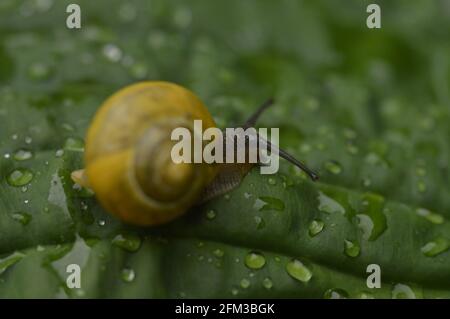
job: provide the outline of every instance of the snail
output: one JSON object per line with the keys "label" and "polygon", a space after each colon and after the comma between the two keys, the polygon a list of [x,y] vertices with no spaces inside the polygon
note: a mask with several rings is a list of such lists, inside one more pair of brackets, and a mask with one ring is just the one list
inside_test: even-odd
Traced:
{"label": "snail", "polygon": [[[191,91],[173,83],[156,81],[133,84],[120,90],[107,99],[96,113],[87,132],[84,157],[85,169],[74,171],[71,178],[82,186],[92,189],[100,203],[106,210],[127,223],[145,226],[157,225],[169,222],[184,213],[194,205],[229,191],[237,186],[254,164],[248,163],[182,163],[176,164],[171,158],[171,149],[175,142],[170,139],[173,128],[182,127],[192,130],[193,120],[201,119],[205,129],[216,126],[212,117],[205,106]],[[270,146],[270,151],[277,151],[279,156],[286,159],[306,172],[313,180],[317,179],[317,175],[292,156],[264,140]],[[253,127],[260,114],[273,102],[269,100],[256,111],[242,127],[246,128]],[[259,141],[264,141],[258,136]]]}

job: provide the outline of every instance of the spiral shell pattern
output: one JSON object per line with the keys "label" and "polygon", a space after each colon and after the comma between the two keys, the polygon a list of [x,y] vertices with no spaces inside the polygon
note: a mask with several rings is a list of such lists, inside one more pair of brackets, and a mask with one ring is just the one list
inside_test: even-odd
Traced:
{"label": "spiral shell pattern", "polygon": [[124,88],[106,100],[97,112],[88,131],[86,142],[85,162],[87,178],[98,199],[106,209],[126,222],[139,225],[155,225],[165,223],[181,215],[198,200],[205,186],[212,181],[218,171],[216,166],[203,163],[185,163],[175,164],[171,157],[171,150],[176,141],[171,141],[171,132],[176,128],[181,127],[188,128],[194,137],[193,124],[194,120],[202,120],[204,129],[216,126],[206,107],[194,94],[178,85],[165,82],[142,82]]}

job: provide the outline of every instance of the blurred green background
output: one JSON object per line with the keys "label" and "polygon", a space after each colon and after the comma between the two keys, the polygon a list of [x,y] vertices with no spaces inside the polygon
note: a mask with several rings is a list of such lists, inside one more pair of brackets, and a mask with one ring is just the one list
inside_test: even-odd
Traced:
{"label": "blurred green background", "polygon": [[[83,1],[47,0],[1,0],[0,5],[0,145],[2,184],[0,215],[25,210],[36,211],[33,218],[42,224],[35,226],[31,220],[27,234],[0,216],[0,255],[38,244],[54,244],[72,240],[82,206],[64,183],[68,203],[56,205],[60,215],[39,215],[44,208],[48,190],[42,194],[10,189],[4,179],[16,165],[10,160],[16,150],[25,149],[35,155],[32,162],[19,164],[40,171],[52,178],[46,165],[56,169],[63,167],[67,172],[82,165],[79,159],[75,162],[67,153],[79,149],[93,113],[105,98],[123,86],[142,80],[162,80],[176,82],[194,91],[207,105],[220,127],[228,127],[242,123],[261,102],[273,95],[277,104],[263,116],[259,124],[264,127],[280,127],[280,145],[320,173],[321,183],[360,192],[374,192],[412,209],[425,208],[450,218],[450,92],[450,0],[376,1],[382,9],[382,29],[366,28],[366,7],[371,1],[230,0],[226,1],[108,0]],[[87,230],[91,237],[107,237],[121,227],[96,206],[94,199],[88,199],[95,221],[102,218],[115,225],[109,230]],[[82,26],[81,30],[67,30],[66,25],[66,6],[74,1],[82,7]],[[52,295],[53,291],[28,293],[18,290],[15,294],[10,291],[5,296]],[[282,161],[282,172],[298,176],[298,171]],[[323,291],[315,289],[300,292],[300,296],[320,296]],[[65,165],[52,155],[59,150],[66,150]],[[430,279],[433,285],[441,286],[442,275]],[[288,289],[280,292],[278,296],[298,296]],[[169,288],[167,295],[158,290],[157,296],[175,296]],[[443,267],[449,263],[447,258],[436,263]],[[30,206],[23,202],[35,196]],[[401,276],[399,271],[393,270],[392,277]],[[206,291],[193,296],[208,296]],[[244,296],[266,296],[258,293]],[[104,296],[93,291],[92,296]]]}

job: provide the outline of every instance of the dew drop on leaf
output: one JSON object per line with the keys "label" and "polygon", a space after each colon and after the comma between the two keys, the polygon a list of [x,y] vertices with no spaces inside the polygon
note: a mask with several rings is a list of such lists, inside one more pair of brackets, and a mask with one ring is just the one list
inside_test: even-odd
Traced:
{"label": "dew drop on leaf", "polygon": [[33,179],[33,173],[28,169],[23,168],[19,168],[14,170],[7,176],[7,181],[9,185],[16,187],[18,187],[26,185]]}
{"label": "dew drop on leaf", "polygon": [[289,275],[295,279],[305,283],[309,281],[312,277],[312,273],[302,262],[297,259],[293,259],[286,264],[286,270]]}
{"label": "dew drop on leaf", "polygon": [[134,234],[124,233],[123,234],[119,234],[114,237],[112,241],[112,244],[125,250],[131,252],[135,252],[139,249],[141,245],[141,241],[140,237]]}
{"label": "dew drop on leaf", "polygon": [[403,284],[397,284],[393,287],[392,292],[392,299],[416,299],[416,296],[413,290],[410,286]]}
{"label": "dew drop on leaf", "polygon": [[312,237],[316,236],[318,234],[323,230],[324,226],[324,222],[320,220],[313,220],[309,225],[309,235]]}
{"label": "dew drop on leaf", "polygon": [[266,260],[265,258],[261,253],[257,252],[251,252],[247,254],[245,258],[245,264],[248,268],[253,269],[260,269],[265,266]]}
{"label": "dew drop on leaf", "polygon": [[273,283],[271,279],[267,277],[265,279],[264,278],[262,283],[264,288],[268,289],[268,290],[272,288],[273,287]]}
{"label": "dew drop on leaf", "polygon": [[240,282],[240,284],[241,288],[246,289],[251,285],[249,284],[251,284],[249,280],[245,278],[243,278]]}
{"label": "dew drop on leaf", "polygon": [[213,253],[216,257],[220,258],[224,256],[224,251],[221,249],[215,249],[213,252]]}
{"label": "dew drop on leaf", "polygon": [[422,177],[426,175],[426,171],[425,168],[419,167],[416,170],[417,177],[418,176]]}
{"label": "dew drop on leaf", "polygon": [[362,185],[365,187],[370,187],[372,184],[372,182],[370,178],[364,178],[362,181]]}
{"label": "dew drop on leaf", "polygon": [[10,255],[1,259],[0,260],[0,275],[5,272],[8,268],[12,266],[18,262],[23,258],[25,257],[25,255],[19,252],[15,252]]}
{"label": "dew drop on leaf", "polygon": [[20,149],[14,153],[13,158],[17,161],[24,161],[32,158],[33,157],[33,153],[31,151],[24,149]]}
{"label": "dew drop on leaf", "polygon": [[120,48],[113,44],[107,44],[103,47],[102,51],[104,56],[111,62],[116,63],[114,62],[119,62],[122,58],[123,53],[122,52]]}
{"label": "dew drop on leaf", "polygon": [[324,294],[324,299],[347,299],[348,297],[348,293],[343,289],[338,288],[334,288],[332,289],[328,289]]}
{"label": "dew drop on leaf", "polygon": [[135,277],[135,272],[133,269],[129,268],[123,268],[121,272],[121,279],[125,282],[129,283],[134,281]]}
{"label": "dew drop on leaf", "polygon": [[419,181],[417,184],[417,188],[420,193],[424,193],[426,192],[427,188],[426,184],[422,181]]}
{"label": "dew drop on leaf", "polygon": [[64,150],[60,149],[55,152],[55,156],[59,158],[63,156],[64,154]]}
{"label": "dew drop on leaf", "polygon": [[337,175],[341,173],[342,171],[342,167],[338,162],[334,161],[329,161],[325,163],[324,166],[326,170],[335,175]]}
{"label": "dew drop on leaf", "polygon": [[345,255],[346,255],[353,258],[359,256],[360,252],[360,247],[358,243],[349,240],[345,240],[344,243],[344,251]]}
{"label": "dew drop on leaf", "polygon": [[339,203],[330,197],[324,194],[323,192],[319,191],[318,200],[319,200],[319,204],[318,209],[323,212],[328,213],[336,213],[345,214],[345,210],[343,206]]}
{"label": "dew drop on leaf", "polygon": [[274,210],[279,211],[283,211],[285,207],[285,205],[283,201],[277,198],[273,197],[266,196],[262,196],[255,200],[254,208],[260,210],[258,211]]}
{"label": "dew drop on leaf", "polygon": [[211,209],[206,212],[206,217],[208,220],[212,220],[216,217],[216,213],[215,210]]}
{"label": "dew drop on leaf", "polygon": [[45,64],[40,62],[36,62],[36,63],[31,64],[28,70],[28,76],[33,80],[45,80],[49,78],[51,72],[49,67]]}
{"label": "dew drop on leaf", "polygon": [[416,211],[416,214],[422,217],[423,217],[429,221],[434,224],[440,224],[444,223],[444,218],[443,216],[432,212],[426,209],[422,208],[418,208]]}
{"label": "dew drop on leaf", "polygon": [[25,226],[26,225],[31,221],[32,217],[31,215],[25,212],[16,212],[12,214],[11,213],[11,218],[16,221]]}
{"label": "dew drop on leaf", "polygon": [[256,224],[256,228],[259,230],[265,228],[265,222],[263,218],[259,216],[255,216],[254,219]]}
{"label": "dew drop on leaf", "polygon": [[346,149],[348,153],[352,155],[356,155],[359,151],[358,147],[351,143],[348,143]]}
{"label": "dew drop on leaf", "polygon": [[443,237],[439,237],[425,244],[421,249],[422,253],[426,256],[429,257],[433,257],[438,255],[446,251],[450,248],[450,241],[447,239]]}
{"label": "dew drop on leaf", "polygon": [[65,150],[79,152],[84,152],[84,142],[82,139],[73,137],[70,137],[65,140],[64,147]]}
{"label": "dew drop on leaf", "polygon": [[362,293],[358,293],[357,296],[358,299],[375,299],[373,295],[371,293],[367,292],[360,292]]}

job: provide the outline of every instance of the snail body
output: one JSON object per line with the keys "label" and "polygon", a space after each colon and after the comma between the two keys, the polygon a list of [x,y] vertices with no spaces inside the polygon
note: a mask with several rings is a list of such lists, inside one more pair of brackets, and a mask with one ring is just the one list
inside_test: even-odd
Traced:
{"label": "snail body", "polygon": [[252,166],[248,164],[220,165],[216,163],[174,163],[171,158],[171,149],[176,142],[171,140],[171,133],[175,128],[183,127],[195,134],[193,126],[194,120],[201,120],[205,129],[216,126],[212,117],[202,102],[190,91],[178,85],[166,82],[142,82],[123,88],[106,100],[96,113],[87,132],[85,150],[85,169],[73,172],[72,177],[74,181],[93,190],[98,200],[106,210],[128,223],[146,226],[167,223],[184,213],[197,202],[213,197],[236,186]]}

